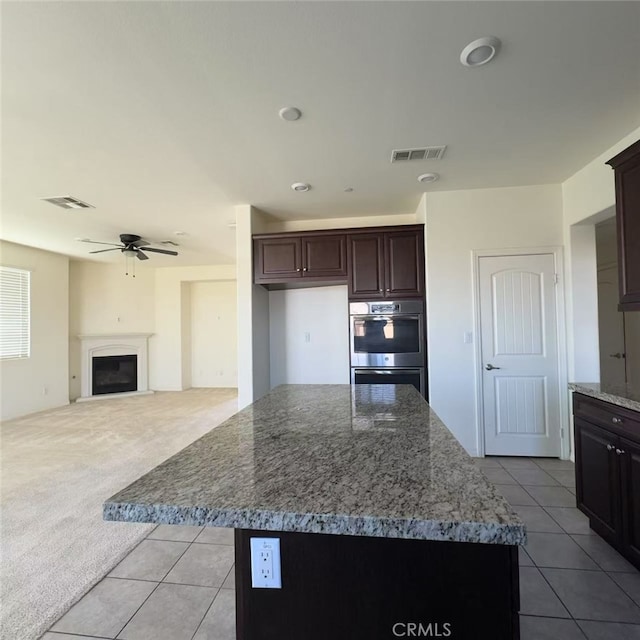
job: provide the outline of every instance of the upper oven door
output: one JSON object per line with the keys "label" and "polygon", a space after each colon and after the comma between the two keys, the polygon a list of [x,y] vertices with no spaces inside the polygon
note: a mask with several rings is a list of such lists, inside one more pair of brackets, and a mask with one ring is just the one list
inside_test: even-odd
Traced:
{"label": "upper oven door", "polygon": [[395,314],[391,315],[377,314],[350,316],[350,331],[351,367],[405,367],[409,366],[420,367],[425,364],[423,314]]}

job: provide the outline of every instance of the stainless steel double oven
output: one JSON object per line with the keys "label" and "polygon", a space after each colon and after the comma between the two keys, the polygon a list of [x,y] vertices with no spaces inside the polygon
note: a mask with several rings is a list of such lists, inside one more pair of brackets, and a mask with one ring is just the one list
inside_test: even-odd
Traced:
{"label": "stainless steel double oven", "polygon": [[423,300],[405,300],[403,301],[387,301],[353,302],[349,304],[350,322],[350,346],[351,380],[353,384],[412,384],[426,397],[426,343]]}

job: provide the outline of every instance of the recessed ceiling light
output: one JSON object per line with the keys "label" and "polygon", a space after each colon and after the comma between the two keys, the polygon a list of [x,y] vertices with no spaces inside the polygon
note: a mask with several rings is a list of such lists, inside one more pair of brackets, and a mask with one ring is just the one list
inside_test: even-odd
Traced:
{"label": "recessed ceiling light", "polygon": [[353,187],[348,187],[344,189],[344,193],[345,192],[349,193],[354,191]]}
{"label": "recessed ceiling light", "polygon": [[476,40],[467,45],[463,50],[460,56],[460,60],[463,65],[469,67],[477,67],[488,63],[496,56],[500,49],[501,42],[497,37],[491,36],[487,36]]}
{"label": "recessed ceiling light", "polygon": [[301,118],[302,113],[299,108],[293,107],[283,107],[279,112],[279,117],[286,121],[295,121]]}
{"label": "recessed ceiling light", "polygon": [[435,173],[426,173],[419,176],[418,176],[417,180],[422,183],[429,183],[434,182],[439,179],[439,174]]}
{"label": "recessed ceiling light", "polygon": [[305,183],[298,182],[291,185],[291,189],[297,192],[305,192],[309,191],[311,187],[309,184]]}

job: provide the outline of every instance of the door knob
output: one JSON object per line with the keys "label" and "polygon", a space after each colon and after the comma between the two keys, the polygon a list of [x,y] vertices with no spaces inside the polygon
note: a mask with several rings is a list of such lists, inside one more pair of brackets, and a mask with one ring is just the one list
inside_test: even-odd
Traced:
{"label": "door knob", "polygon": [[497,367],[491,364],[487,364],[485,368],[488,371],[500,369],[500,367]]}
{"label": "door knob", "polygon": [[610,451],[614,450],[615,447],[613,445],[609,444],[607,444],[606,447],[608,451]]}
{"label": "door knob", "polygon": [[623,455],[625,452],[626,451],[616,448],[616,454],[619,455]]}
{"label": "door knob", "polygon": [[618,352],[619,353],[611,354],[608,356],[614,358],[619,359],[623,359],[627,356],[625,355],[627,354]]}
{"label": "door knob", "polygon": [[611,420],[612,420],[612,423],[617,424],[622,424],[623,422],[624,421],[620,418],[614,416]]}

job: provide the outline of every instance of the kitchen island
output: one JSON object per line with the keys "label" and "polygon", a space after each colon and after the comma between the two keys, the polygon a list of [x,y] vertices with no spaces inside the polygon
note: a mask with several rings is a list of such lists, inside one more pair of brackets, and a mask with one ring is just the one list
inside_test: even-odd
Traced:
{"label": "kitchen island", "polygon": [[[525,542],[525,526],[420,395],[409,385],[287,385],[279,386],[108,500],[103,507],[106,520],[235,527],[237,640],[308,640],[377,639],[418,636],[469,639],[510,640],[519,636],[518,545]],[[252,588],[250,540],[255,537],[279,540],[281,559],[281,588]]]}

